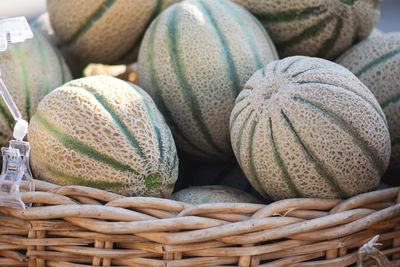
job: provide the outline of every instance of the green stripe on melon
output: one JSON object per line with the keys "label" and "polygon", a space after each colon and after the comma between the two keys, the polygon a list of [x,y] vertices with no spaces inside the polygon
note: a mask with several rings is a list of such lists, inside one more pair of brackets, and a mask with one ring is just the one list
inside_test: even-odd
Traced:
{"label": "green stripe on melon", "polygon": [[[167,21],[168,31],[168,37],[167,41],[171,58],[171,64],[176,76],[184,98],[186,103],[188,104],[193,117],[196,122],[199,129],[208,144],[209,143],[218,153],[224,153],[218,146],[213,139],[205,123],[200,107],[199,102],[196,96],[193,91],[193,89],[186,77],[185,68],[183,64],[183,61],[180,57],[180,48],[178,42],[179,34],[175,25],[179,23],[178,19],[179,13],[180,8],[176,5],[173,10],[173,13],[169,17]],[[230,67],[229,70],[230,77],[232,77],[232,71]],[[222,42],[222,47],[225,47],[224,43]],[[216,32],[219,32],[217,28]]]}
{"label": "green stripe on melon", "polygon": [[386,117],[389,128],[392,144],[392,154],[391,158],[392,162],[391,166],[394,168],[400,163],[400,147],[395,145],[400,136],[400,84],[399,80],[400,70],[400,33],[383,33],[377,36],[368,38],[356,45],[337,60],[338,63],[344,66],[354,73],[375,95]]}
{"label": "green stripe on melon", "polygon": [[149,65],[150,83],[153,90],[155,100],[160,110],[166,118],[169,124],[179,138],[183,139],[185,143],[193,149],[205,155],[207,154],[202,149],[191,142],[188,137],[185,136],[183,132],[173,118],[170,110],[167,106],[162,96],[162,93],[158,78],[154,66],[154,61],[153,56],[155,52],[154,49],[154,41],[155,35],[159,21],[159,18],[157,18],[149,29],[150,33],[149,40],[149,46],[148,50],[147,59]]}
{"label": "green stripe on melon", "polygon": [[300,20],[305,20],[311,17],[311,16],[315,16],[320,15],[328,11],[327,10],[324,6],[319,5],[321,6],[316,6],[308,7],[304,9],[295,9],[284,11],[273,13],[265,14],[261,14],[256,16],[260,21],[261,22],[265,24],[268,23],[277,23],[290,22],[295,20],[299,21]]}
{"label": "green stripe on melon", "polygon": [[[15,46],[15,50],[14,51],[16,60],[18,63],[21,70],[25,99],[25,110],[24,110],[27,117],[28,118],[32,117],[31,116],[30,114],[31,104],[30,83],[28,75],[26,66],[23,61],[23,57],[25,57],[22,55],[21,46]],[[46,82],[45,80],[44,85]],[[40,53],[39,54],[41,57]]]}
{"label": "green stripe on melon", "polygon": [[56,183],[69,184],[88,185],[126,195],[168,197],[172,192],[178,173],[178,160],[175,145],[170,131],[162,116],[149,96],[138,87],[118,79],[106,76],[95,76],[71,81],[47,95],[40,104],[38,110],[31,120],[28,136],[31,147],[31,164],[34,174],[39,178]]}
{"label": "green stripe on melon", "polygon": [[230,121],[232,146],[236,157],[247,178],[260,194],[276,199],[300,197],[344,198],[376,188],[389,163],[390,151],[389,133],[386,122],[378,103],[370,91],[348,70],[327,60],[305,57],[290,57],[270,64],[262,70],[257,71],[244,86],[252,89],[244,89],[237,98],[244,98],[235,104]]}
{"label": "green stripe on melon", "polygon": [[331,188],[331,190],[334,194],[340,198],[346,198],[346,193],[340,187],[336,179],[330,172],[323,162],[319,159],[311,149],[309,145],[305,143],[302,139],[303,139],[298,132],[294,127],[292,123],[282,109],[281,114],[291,132],[295,136],[296,140],[301,147],[309,161],[313,163],[317,172],[325,179]]}
{"label": "green stripe on melon", "polygon": [[[272,127],[272,121],[270,117],[268,121],[269,123],[270,137],[270,141],[273,148],[274,160],[281,170],[284,181],[287,185],[292,194],[296,197],[301,197],[302,195],[297,188],[292,179],[279,153],[279,149],[277,144],[275,141],[274,135]],[[255,169],[253,156],[252,154],[251,163],[252,161],[252,166],[251,170],[253,173]],[[253,143],[255,138],[251,138],[251,143]],[[258,184],[262,185],[261,184],[258,178],[257,180]],[[252,135],[250,136],[254,136],[254,131]]]}
{"label": "green stripe on melon", "polygon": [[138,0],[104,0],[98,1],[76,0],[65,1],[55,0],[50,0],[46,2],[51,24],[59,40],[59,47],[64,51],[73,55],[77,58],[86,62],[110,63],[121,62],[128,63],[136,60],[139,47],[145,30],[160,11],[180,0],[150,0],[146,1]]}
{"label": "green stripe on melon", "polygon": [[[82,88],[91,93],[102,106],[110,115],[113,119],[115,123],[121,130],[130,143],[135,149],[138,155],[143,158],[146,159],[146,157],[143,151],[135,137],[129,130],[122,120],[121,120],[107,101],[95,88],[84,86],[79,87]],[[151,117],[149,113],[150,119]]]}
{"label": "green stripe on melon", "polygon": [[[50,67],[46,57],[45,52],[40,42],[36,42],[39,53],[41,61],[41,63],[47,71],[48,71]],[[62,73],[61,83],[63,84],[65,79],[65,76],[63,68],[63,64],[60,60],[60,58],[57,51],[55,51],[57,56],[58,61],[60,65],[60,69]],[[44,84],[45,90],[45,94],[47,94],[49,93],[51,89],[55,89],[54,88],[50,88],[50,85],[48,80],[45,76]]]}
{"label": "green stripe on melon", "polygon": [[249,13],[239,6],[227,1],[205,0],[190,0],[173,5],[161,13],[152,23],[146,33],[139,53],[138,70],[139,85],[145,90],[151,94],[172,129],[178,146],[184,151],[197,156],[212,159],[225,160],[231,157],[231,149],[229,139],[229,114],[237,96],[246,81],[254,71],[271,61],[277,58],[276,52],[265,30],[256,23],[256,19]]}
{"label": "green stripe on melon", "polygon": [[[137,42],[128,50],[122,55],[119,58],[116,62],[129,62],[136,61],[137,57],[140,47],[140,45],[143,39],[145,31],[143,31]],[[143,28],[146,29],[150,26],[151,23],[161,11],[163,6],[163,0],[157,0],[157,2],[152,14],[146,23],[146,26]]]}
{"label": "green stripe on melon", "polygon": [[116,169],[124,172],[126,171],[131,172],[137,175],[139,173],[128,165],[120,162],[109,156],[97,151],[96,149],[85,144],[77,139],[70,136],[66,134],[59,129],[39,112],[37,112],[33,118],[31,118],[35,120],[41,124],[45,129],[47,131],[52,135],[66,147],[72,150],[78,151],[78,152],[95,160],[106,164]]}
{"label": "green stripe on melon", "polygon": [[[7,87],[23,118],[28,121],[34,113],[40,100],[48,93],[52,90],[61,85],[66,81],[71,79],[71,74],[63,59],[58,54],[54,47],[37,31],[33,28],[34,37],[22,43],[10,45],[7,51],[0,53],[0,68],[2,71],[2,78]],[[0,99],[0,131],[3,135],[0,138],[0,144],[6,145],[12,136],[12,130],[15,122],[5,103]]]}
{"label": "green stripe on melon", "polygon": [[[160,155],[160,161],[162,162],[164,159],[164,153],[162,137],[161,135],[160,128],[157,124],[154,113],[150,104],[148,100],[146,94],[142,89],[135,85],[131,83],[128,84],[136,91],[136,92],[142,96],[142,100],[144,104],[149,115],[149,117],[151,121],[155,132],[157,137],[158,146]],[[165,124],[161,126],[165,127]]]}
{"label": "green stripe on melon", "polygon": [[353,43],[366,38],[373,29],[379,18],[379,0],[369,1],[362,0],[358,1],[343,0],[321,1],[316,2],[310,1],[287,1],[265,0],[254,1],[250,0],[231,0],[243,6],[255,15],[261,22],[267,30],[278,49],[280,57],[284,57],[296,55],[302,55],[323,57],[329,59],[333,59],[350,47]]}
{"label": "green stripe on melon", "polygon": [[372,146],[357,133],[357,129],[354,129],[353,125],[349,124],[346,120],[342,118],[333,112],[327,109],[319,104],[311,102],[303,98],[295,96],[291,96],[293,100],[309,106],[310,106],[317,111],[322,113],[326,117],[328,118],[337,125],[345,132],[349,134],[352,137],[354,144],[355,142],[370,159],[371,163],[372,163],[381,177],[383,174],[385,169],[384,162],[376,156],[379,153]]}
{"label": "green stripe on melon", "polygon": [[[65,47],[63,46],[68,46],[75,42],[91,28],[108,10],[110,8],[115,4],[117,0],[106,0],[86,19],[71,37],[67,40],[60,44],[60,48]],[[83,7],[78,7],[81,8]]]}
{"label": "green stripe on melon", "polygon": [[[249,143],[248,152],[249,162],[249,166],[250,172],[253,178],[256,182],[258,186],[256,187],[263,192],[263,197],[270,201],[272,200],[272,199],[265,190],[263,190],[262,186],[259,179],[255,165],[253,155],[253,145],[254,143],[252,138]],[[254,120],[252,126],[251,125],[250,135],[252,135],[253,136],[257,126],[258,120]]]}
{"label": "green stripe on melon", "polygon": [[57,184],[71,184],[85,186],[101,189],[106,190],[112,188],[117,190],[125,187],[126,185],[127,184],[117,182],[97,181],[91,181],[84,178],[86,177],[75,177],[71,175],[66,174],[53,168],[49,166],[48,165],[47,169],[55,179]]}

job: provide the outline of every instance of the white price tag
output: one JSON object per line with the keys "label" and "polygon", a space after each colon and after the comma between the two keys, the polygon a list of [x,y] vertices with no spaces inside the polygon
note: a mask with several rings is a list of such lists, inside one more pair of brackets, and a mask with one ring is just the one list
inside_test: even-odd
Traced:
{"label": "white price tag", "polygon": [[16,17],[14,18],[0,19],[0,51],[5,51],[7,48],[7,43],[16,43],[25,41],[25,40],[33,37],[33,34],[29,25],[25,17]]}

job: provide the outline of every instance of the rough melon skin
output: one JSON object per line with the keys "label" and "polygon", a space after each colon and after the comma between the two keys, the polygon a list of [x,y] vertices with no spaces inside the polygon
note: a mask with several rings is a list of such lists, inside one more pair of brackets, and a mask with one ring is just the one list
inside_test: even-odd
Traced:
{"label": "rough melon skin", "polygon": [[182,202],[194,205],[209,203],[260,203],[260,200],[249,194],[243,191],[227,186],[215,185],[210,186],[195,186],[183,189],[171,195],[171,199]]}
{"label": "rough melon skin", "polygon": [[31,145],[31,164],[34,175],[40,179],[63,185],[82,185],[99,188],[128,196],[142,196],[169,197],[172,192],[178,173],[178,159],[172,135],[161,114],[148,94],[133,84],[108,76],[93,76],[72,81],[57,89],[42,100],[35,115],[31,119],[28,135],[28,139]]}
{"label": "rough melon skin", "polygon": [[257,70],[273,60],[277,59],[276,51],[267,34],[263,28],[250,13],[240,6],[228,1],[206,0],[190,0],[173,5],[161,13],[153,22],[146,32],[139,54],[138,65],[138,83],[145,90],[149,92],[164,115],[173,132],[178,147],[189,154],[212,160],[224,160],[233,158],[229,137],[229,116],[236,97],[249,77]]}
{"label": "rough melon skin", "polygon": [[[7,51],[0,53],[0,64],[1,76],[20,112],[25,120],[29,120],[36,110],[40,100],[48,93],[71,79],[71,74],[63,59],[48,41],[37,31],[33,29],[34,37],[22,43],[9,45]],[[15,122],[5,103],[0,96],[0,145],[7,145],[12,136],[12,133]]]}
{"label": "rough melon skin", "polygon": [[87,62],[104,63],[112,63],[118,61],[130,62],[134,61],[138,51],[142,35],[147,26],[158,13],[165,8],[179,0],[67,0],[47,0],[47,8],[52,26],[59,39],[61,48]]}
{"label": "rough melon skin", "polygon": [[399,166],[400,162],[400,33],[386,33],[368,39],[358,44],[340,57],[337,62],[350,70],[374,93],[386,116],[392,143],[392,159],[394,167]]}
{"label": "rough melon skin", "polygon": [[230,118],[231,136],[232,146],[236,157],[247,178],[259,193],[267,198],[269,195],[273,200],[295,197],[346,198],[376,188],[389,163],[391,146],[388,128],[384,113],[370,90],[348,70],[339,65],[323,59],[297,56],[273,62],[255,73],[246,84],[245,89],[239,94]]}
{"label": "rough melon skin", "polygon": [[380,0],[286,0],[282,1],[270,0],[230,0],[244,6],[258,18],[267,30],[277,48],[281,58],[289,56],[299,55],[314,56],[329,59],[333,59],[337,57],[354,43],[367,37],[373,29],[379,18],[380,13],[379,8]]}

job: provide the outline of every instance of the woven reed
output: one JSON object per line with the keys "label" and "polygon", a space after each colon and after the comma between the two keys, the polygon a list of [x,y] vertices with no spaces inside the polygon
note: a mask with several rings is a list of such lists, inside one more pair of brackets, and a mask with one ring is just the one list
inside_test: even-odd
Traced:
{"label": "woven reed", "polygon": [[[359,260],[359,266],[400,266],[400,187],[392,188],[359,195],[347,200],[293,199],[278,201],[269,205],[237,203],[205,204],[194,206],[166,199],[135,197],[130,198],[96,189],[79,186],[59,186],[36,180],[36,192],[23,194],[23,202],[34,202],[34,207],[23,210],[0,207],[0,266],[72,266],[244,266],[346,266],[354,264]],[[380,246],[359,248],[369,241],[378,234]]]}

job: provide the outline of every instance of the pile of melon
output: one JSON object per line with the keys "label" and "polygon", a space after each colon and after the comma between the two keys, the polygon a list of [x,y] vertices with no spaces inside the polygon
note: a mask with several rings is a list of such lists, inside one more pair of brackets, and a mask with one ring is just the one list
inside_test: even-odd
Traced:
{"label": "pile of melon", "polygon": [[[25,118],[30,119],[28,138],[31,148],[31,166],[35,178],[62,185],[85,185],[129,196],[152,196],[173,199],[195,204],[214,202],[263,202],[296,197],[345,198],[376,189],[389,168],[393,174],[400,166],[400,33],[372,33],[379,17],[379,1],[361,0],[282,1],[268,0],[170,0],[166,1],[112,0],[47,0],[47,12],[31,25],[36,29],[34,39],[0,54],[0,67],[3,71],[3,77]],[[9,140],[13,122],[4,104],[0,103],[0,140],[4,145]],[[73,80],[62,56],[74,75]]]}

